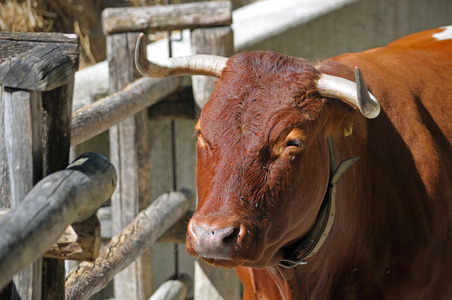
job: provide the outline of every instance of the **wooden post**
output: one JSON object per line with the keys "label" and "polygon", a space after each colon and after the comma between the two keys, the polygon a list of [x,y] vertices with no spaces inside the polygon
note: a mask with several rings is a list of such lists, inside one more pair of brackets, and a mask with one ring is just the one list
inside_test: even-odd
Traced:
{"label": "wooden post", "polygon": [[[43,141],[44,145],[43,158],[44,163],[43,167],[44,171],[43,176],[46,176],[66,167],[69,161],[71,128],[72,123],[71,120],[72,102],[74,79],[73,78],[67,83],[49,91],[43,92],[43,111],[44,122]],[[43,258],[42,289],[42,299],[64,299],[65,271],[64,261],[53,258]]]}
{"label": "wooden post", "polygon": [[[150,163],[148,143],[148,125],[147,108],[132,117],[128,118],[110,129],[110,154],[112,162],[117,166],[119,176],[118,187],[112,198],[112,212],[113,234],[119,234],[126,225],[130,224],[141,209],[148,206],[150,201],[149,191],[150,187]],[[137,77],[137,73],[134,68],[133,55],[138,33],[121,33],[107,36],[107,55],[110,71],[110,95],[123,89]],[[115,298],[120,299],[132,298],[137,299],[148,299],[152,293],[152,273],[150,249],[127,268],[115,277]]]}
{"label": "wooden post", "polygon": [[[72,99],[72,88],[75,72],[78,67],[78,39],[76,35],[35,33],[0,33],[0,85],[2,85],[2,98],[1,109],[4,128],[3,140],[0,144],[1,183],[2,191],[8,191],[10,200],[0,204],[5,207],[15,207],[21,202],[34,184],[46,174],[65,167],[68,159],[69,129],[65,124],[70,124]],[[44,267],[51,278],[45,275],[44,282],[41,288],[42,259],[37,261],[14,277],[12,285],[0,294],[4,298],[38,299],[45,298],[62,299],[64,292],[64,271],[61,264],[57,262],[50,266],[44,263]]]}
{"label": "wooden post", "polygon": [[[11,199],[10,185],[8,163],[7,157],[6,142],[5,131],[1,129],[5,129],[4,112],[4,101],[2,98],[2,86],[0,86],[0,196],[1,194],[0,201],[0,208],[5,208],[10,207]],[[2,294],[0,290],[0,297]]]}
{"label": "wooden post", "polygon": [[[31,92],[13,89],[4,88],[2,92],[3,117],[5,124],[4,130],[6,157],[8,166],[9,174],[10,198],[11,202],[6,206],[16,207],[25,197],[28,192],[39,179],[42,178],[41,129],[42,112],[40,110],[42,98],[40,92]],[[11,286],[1,293],[7,299],[11,299],[18,296],[22,299],[41,299],[41,288],[42,260],[38,259],[32,264],[28,266],[15,276]],[[39,129],[34,131],[32,128]]]}
{"label": "wooden post", "polygon": [[[229,25],[224,27],[208,28],[201,28],[193,30],[191,35],[192,43],[192,50],[193,54],[210,54],[228,57],[232,56],[234,53],[233,30]],[[210,96],[213,90],[214,83],[218,78],[203,76],[192,76],[193,93],[196,102],[199,108],[202,108]]]}
{"label": "wooden post", "polygon": [[[221,299],[236,300],[240,299],[240,291],[239,293],[240,282],[234,271],[230,272],[220,269],[210,267],[199,261],[195,261],[195,274],[194,295],[197,300],[212,299]],[[233,38],[233,32],[231,27],[219,27],[217,28],[202,28],[193,30],[192,35],[192,50],[194,54],[213,54],[228,57],[232,55],[234,51]],[[197,104],[201,109],[209,98],[213,90],[214,84],[217,78],[202,76],[192,76],[193,94]]]}

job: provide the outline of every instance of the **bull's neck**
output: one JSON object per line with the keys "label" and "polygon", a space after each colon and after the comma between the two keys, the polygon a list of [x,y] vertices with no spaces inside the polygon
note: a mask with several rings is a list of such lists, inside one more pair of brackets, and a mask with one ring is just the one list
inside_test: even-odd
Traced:
{"label": "bull's neck", "polygon": [[339,178],[359,159],[359,157],[349,158],[340,163],[336,169],[336,160],[334,147],[331,136],[327,138],[328,143],[330,167],[329,183],[326,191],[325,196],[316,220],[314,224],[307,234],[290,248],[286,250],[286,254],[278,265],[285,268],[293,268],[299,265],[303,265],[307,263],[306,260],[315,254],[321,248],[327,237],[333,225],[336,212],[336,189]]}

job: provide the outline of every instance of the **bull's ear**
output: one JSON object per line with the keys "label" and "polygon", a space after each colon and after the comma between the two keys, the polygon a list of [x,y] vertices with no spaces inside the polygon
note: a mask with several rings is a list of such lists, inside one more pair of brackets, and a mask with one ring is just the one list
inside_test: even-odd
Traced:
{"label": "bull's ear", "polygon": [[317,82],[317,88],[321,96],[339,99],[359,109],[363,116],[370,119],[376,118],[380,112],[380,105],[377,99],[369,92],[368,93],[362,74],[357,66],[355,69],[355,75],[356,83],[352,81],[340,77],[324,74],[322,74]]}
{"label": "bull's ear", "polygon": [[353,132],[353,127],[354,125],[352,120],[346,120],[344,123],[344,137],[350,136]]}

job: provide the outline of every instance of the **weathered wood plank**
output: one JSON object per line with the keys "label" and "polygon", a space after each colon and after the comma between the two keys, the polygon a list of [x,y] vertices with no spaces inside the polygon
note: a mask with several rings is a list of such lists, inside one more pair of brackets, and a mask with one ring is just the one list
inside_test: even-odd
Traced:
{"label": "weathered wood plank", "polygon": [[12,33],[0,32],[0,84],[8,87],[39,91],[49,90],[69,82],[78,68],[78,56],[79,50],[77,35],[50,34],[18,33]]}
{"label": "weathered wood plank", "polygon": [[[42,113],[42,93],[38,92],[30,92],[8,88],[4,88],[2,95],[2,99],[5,141],[5,147],[9,171],[10,197],[9,207],[18,207],[36,182],[42,178],[42,135],[41,131]],[[41,299],[42,260],[38,258],[35,262],[24,268],[17,274],[14,277],[11,288],[11,298],[20,298],[25,300],[32,299]]]}
{"label": "weathered wood plank", "polygon": [[[231,27],[227,26],[227,27],[193,29],[191,37],[192,43],[192,52],[195,54],[210,54],[228,57],[232,56],[234,53],[234,49],[233,32]],[[192,76],[193,93],[196,103],[200,109],[202,108],[209,98],[213,90],[216,78],[208,76]]]}
{"label": "weathered wood plank", "polygon": [[133,115],[139,112],[163,99],[177,89],[180,83],[180,78],[175,77],[171,78],[160,79],[146,78],[142,78],[129,85],[123,90],[107,97],[96,101],[79,109],[72,114],[71,146],[77,145],[97,135]]}
{"label": "weathered wood plank", "polygon": [[150,32],[174,30],[193,29],[203,27],[223,26],[232,24],[232,4],[228,1],[217,1],[213,2],[191,3],[164,6],[141,7],[131,8],[109,8],[104,10],[102,14],[103,28],[105,34],[110,34],[124,32]]}
{"label": "weathered wood plank", "polygon": [[147,249],[170,227],[181,218],[188,209],[188,201],[184,194],[179,192],[171,192],[161,196],[157,199],[147,208],[138,214],[134,221],[125,228],[120,234],[115,236],[101,251],[99,257],[94,263],[84,262],[69,272],[66,281],[66,300],[79,300],[88,299],[94,294],[104,288],[107,284],[118,272],[126,267],[143,253]]}
{"label": "weathered wood plank", "polygon": [[67,54],[76,62],[78,59],[78,50],[75,50],[75,45],[78,45],[79,41],[76,34],[50,33],[40,33],[36,32],[32,33],[18,32],[0,32],[0,63],[10,58],[34,48],[38,44],[56,43],[61,44],[62,48],[67,50]]}
{"label": "weathered wood plank", "polygon": [[72,80],[68,83],[51,90],[42,93],[43,127],[43,135],[44,148],[42,153],[44,165],[43,170],[43,175],[46,176],[52,173],[66,168],[69,161],[70,143],[70,139],[72,127],[71,117],[72,113],[72,101],[74,84],[73,75]]}
{"label": "weathered wood plank", "polygon": [[[134,219],[140,209],[149,205],[150,160],[149,153],[147,127],[147,108],[133,116],[126,119],[110,129],[110,155],[113,163],[117,164],[119,177],[118,182],[118,190],[112,195],[112,213],[113,233],[117,234]],[[123,34],[115,34],[107,36],[107,55],[110,71],[110,94],[121,90],[134,80],[139,73],[135,71],[133,57],[138,33],[125,33]],[[115,297],[122,299],[130,297],[145,300],[152,294],[152,268],[149,252],[140,257],[115,277]]]}
{"label": "weathered wood plank", "polygon": [[[43,255],[43,257],[54,258],[62,260],[93,261],[98,257],[100,246],[100,222],[96,215],[94,215],[81,222],[77,222],[67,227],[62,236],[52,245],[49,248]],[[0,219],[10,211],[10,209],[0,209]]]}
{"label": "weathered wood plank", "polygon": [[[72,103],[74,80],[74,75],[70,75],[68,83],[57,87],[49,91],[42,92],[42,103],[43,117],[42,121],[43,127],[43,143],[44,145],[42,153],[43,161],[43,177],[55,172],[64,169],[67,165],[69,161]],[[43,260],[42,287],[42,299],[64,299],[65,273],[64,261],[46,257]]]}
{"label": "weathered wood plank", "polygon": [[65,170],[49,175],[38,183],[28,194],[18,207],[14,208],[0,220],[0,227],[2,231],[0,238],[0,288],[4,287],[15,273],[40,256],[61,236],[67,226],[77,221],[82,221],[92,215],[103,202],[110,197],[116,186],[116,173],[112,164],[103,156],[93,153],[87,153],[78,159]]}
{"label": "weathered wood plank", "polygon": [[[0,32],[0,41],[2,41],[1,45],[2,44],[7,41],[12,41],[28,43],[32,44],[37,43],[61,43],[78,44],[79,42],[76,34],[55,33],[35,32],[31,33],[23,32]],[[6,57],[11,56],[6,54],[4,55],[2,54],[1,57]],[[2,45],[1,51],[3,54],[4,49]]]}
{"label": "weathered wood plank", "polygon": [[0,196],[1,194],[0,201],[0,208],[6,208],[11,206],[11,199],[10,184],[8,164],[5,133],[4,127],[5,129],[4,111],[5,107],[4,106],[4,97],[2,100],[2,94],[4,94],[3,90],[3,86],[0,86]]}
{"label": "weathered wood plank", "polygon": [[193,95],[193,91],[191,86],[180,86],[176,91],[165,97],[164,101],[161,101],[149,107],[148,112],[150,120],[151,119],[197,119],[199,112],[200,111],[196,111],[194,98]]}
{"label": "weathered wood plank", "polygon": [[3,104],[5,128],[4,130],[10,177],[11,193],[11,207],[17,206],[36,182],[42,178],[42,160],[41,156],[42,146],[41,119],[42,121],[42,100],[41,93],[37,92],[30,92],[6,88],[5,89],[2,96]]}

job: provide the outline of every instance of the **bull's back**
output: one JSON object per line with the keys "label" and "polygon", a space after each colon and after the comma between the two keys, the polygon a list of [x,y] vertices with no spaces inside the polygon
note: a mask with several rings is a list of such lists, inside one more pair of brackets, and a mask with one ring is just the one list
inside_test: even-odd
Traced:
{"label": "bull's back", "polygon": [[[335,58],[352,68],[357,65],[361,68],[371,91],[377,94],[382,94],[378,98],[390,118],[402,118],[410,113],[410,109],[419,111],[426,110],[434,120],[436,124],[447,138],[452,143],[452,110],[448,108],[452,103],[452,48],[452,26],[448,27],[429,30],[407,36],[395,41],[384,47],[374,49],[355,54],[348,54]],[[398,102],[404,107],[397,107]]]}
{"label": "bull's back", "polygon": [[[360,67],[371,92],[376,96],[380,103],[384,112],[404,140],[406,144],[413,148],[420,146],[423,138],[423,143],[427,144],[450,156],[452,140],[452,87],[452,26],[448,27],[430,30],[408,36],[395,41],[386,46],[358,53],[346,54],[332,59],[332,63],[339,63],[346,66],[351,70],[356,66]],[[445,160],[445,165],[452,164],[452,160]],[[348,77],[353,81],[353,76],[350,71]]]}
{"label": "bull's back", "polygon": [[[402,142],[395,139],[389,140],[388,132],[392,130],[402,139],[404,144],[410,151],[416,170],[406,166],[405,174],[418,172],[429,196],[433,200],[441,200],[452,199],[452,190],[450,186],[452,181],[452,111],[451,107],[452,101],[452,26],[450,27],[430,30],[408,36],[392,42],[387,46],[366,51],[361,53],[345,55],[336,59],[351,67],[360,66],[370,90],[379,99],[383,111],[379,121],[370,124],[376,133],[374,144],[388,142],[397,145]],[[405,168],[405,164],[398,168]],[[385,122],[385,117],[390,122]]]}
{"label": "bull's back", "polygon": [[[367,121],[367,139],[368,155],[363,155],[362,164],[366,158],[366,170],[371,170],[368,175],[372,180],[372,201],[388,206],[386,219],[390,219],[389,212],[397,217],[406,227],[399,226],[387,231],[387,235],[403,236],[417,255],[430,263],[429,269],[417,263],[417,259],[410,260],[410,271],[414,273],[413,278],[436,278],[429,291],[425,290],[425,295],[435,295],[435,290],[442,297],[451,293],[450,280],[452,273],[449,267],[452,263],[450,256],[452,245],[450,238],[452,231],[452,108],[452,33],[443,33],[448,29],[438,29],[415,34],[396,41],[387,46],[359,53],[342,55],[330,60],[335,67],[328,70],[334,75],[341,75],[336,66],[342,65],[348,69],[347,77],[353,81],[353,68],[359,65],[370,91],[374,94],[381,104],[382,112],[376,119]],[[373,218],[379,213],[374,213]]]}
{"label": "bull's back", "polygon": [[[399,98],[397,94],[392,98],[383,97],[384,105],[390,106],[397,99],[407,98],[407,106],[414,105],[422,119],[417,121],[425,123],[435,123],[448,141],[452,143],[452,111],[450,107],[452,103],[452,26],[448,27],[430,30],[414,34],[395,41],[387,46],[369,54],[370,58],[378,62],[388,73],[387,79],[395,81],[394,86],[400,88],[401,94]],[[403,118],[403,109],[396,117]],[[431,134],[435,135],[435,130],[432,130]],[[409,94],[405,96],[404,92]]]}
{"label": "bull's back", "polygon": [[452,26],[445,29],[435,29],[411,35],[396,41],[385,47],[372,51],[365,52],[361,55],[367,61],[373,61],[378,70],[383,70],[379,75],[377,73],[375,82],[369,77],[371,89],[376,90],[377,98],[381,99],[382,108],[406,144],[411,150],[418,169],[427,185],[433,181],[430,177],[441,176],[447,179],[444,184],[452,183],[452,161],[449,157],[452,153],[452,98]]}

